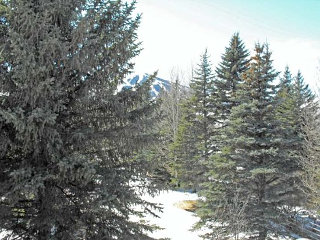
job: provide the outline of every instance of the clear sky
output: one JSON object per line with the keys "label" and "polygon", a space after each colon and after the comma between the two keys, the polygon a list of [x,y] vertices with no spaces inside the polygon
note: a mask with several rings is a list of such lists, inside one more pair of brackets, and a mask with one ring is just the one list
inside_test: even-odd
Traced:
{"label": "clear sky", "polygon": [[221,56],[233,33],[238,32],[248,48],[251,52],[256,42],[268,42],[273,53],[274,65],[280,72],[288,64],[294,75],[299,68],[309,84],[315,85],[317,81],[320,83],[317,69],[320,65],[320,0],[142,0],[138,1],[136,10],[142,14],[142,22],[138,33],[144,49],[136,61],[136,73],[150,73],[159,69],[159,77],[169,79],[171,68],[178,68],[185,72],[186,82],[190,76],[192,66],[198,63],[200,54],[207,48],[211,56],[211,60],[214,66],[220,61]]}

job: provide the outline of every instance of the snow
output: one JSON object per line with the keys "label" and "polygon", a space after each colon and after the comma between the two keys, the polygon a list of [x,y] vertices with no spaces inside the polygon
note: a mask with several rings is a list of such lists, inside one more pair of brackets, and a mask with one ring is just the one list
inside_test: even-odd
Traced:
{"label": "snow", "polygon": [[163,208],[163,212],[158,214],[160,218],[156,218],[148,215],[147,219],[151,224],[155,224],[164,229],[156,231],[150,235],[150,237],[159,238],[169,238],[172,240],[198,240],[202,239],[198,236],[202,232],[191,232],[190,230],[194,224],[199,220],[192,212],[185,211],[174,206],[175,203],[185,200],[194,200],[198,199],[197,194],[191,193],[182,192],[174,191],[163,191],[158,195],[153,198],[150,196],[144,196],[145,199],[151,202],[156,203],[161,203]]}
{"label": "snow", "polygon": [[[189,230],[193,227],[192,226],[200,219],[193,214],[194,213],[177,208],[174,204],[184,200],[195,200],[199,199],[198,195],[194,193],[181,192],[177,191],[168,191],[163,191],[158,195],[154,197],[147,195],[143,197],[144,199],[154,203],[160,203],[163,208],[163,213],[156,212],[159,217],[160,218],[156,218],[150,215],[145,218],[150,224],[154,224],[164,229],[153,232],[150,236],[157,239],[162,238],[168,238],[172,240],[200,240],[199,235],[206,232],[202,231],[193,232]],[[310,240],[306,238],[299,238],[299,236],[292,236],[290,237],[275,237],[269,236],[275,240],[287,240],[291,239],[304,240]],[[244,234],[239,234],[243,237],[248,237]]]}
{"label": "snow", "polygon": [[[0,240],[1,240],[2,238],[3,240],[6,235],[12,233],[9,231],[7,231],[0,229]],[[7,239],[11,240],[9,239],[14,239],[10,237]]]}
{"label": "snow", "polygon": [[[200,240],[199,235],[204,233],[204,231],[190,231],[191,227],[200,219],[191,212],[186,211],[175,206],[175,203],[186,200],[195,200],[199,199],[198,195],[194,193],[175,191],[170,190],[168,191],[162,191],[154,197],[146,194],[142,197],[147,201],[160,204],[163,207],[162,212],[155,212],[160,217],[158,218],[151,215],[146,216],[145,220],[147,220],[150,224],[154,224],[158,226],[162,229],[149,234],[149,236],[158,239],[163,239],[167,238],[173,240]],[[291,238],[281,238],[277,237],[271,239],[284,240],[293,239]],[[5,233],[0,231],[0,239],[3,239]],[[299,238],[298,236],[294,239],[301,240],[310,240],[305,238]]]}
{"label": "snow", "polygon": [[7,234],[6,233],[5,231],[1,231],[0,229],[0,239],[5,238],[3,237]]}
{"label": "snow", "polygon": [[[135,90],[135,87],[140,84],[144,83],[150,76],[150,75],[145,73],[143,74],[134,74],[130,76],[129,77],[128,79],[123,82],[125,83],[120,84],[117,88],[117,92],[119,92],[123,89],[130,89]],[[150,89],[150,93],[152,98],[157,97],[162,90],[166,90],[166,91],[170,89],[170,82],[166,80],[156,77]]]}

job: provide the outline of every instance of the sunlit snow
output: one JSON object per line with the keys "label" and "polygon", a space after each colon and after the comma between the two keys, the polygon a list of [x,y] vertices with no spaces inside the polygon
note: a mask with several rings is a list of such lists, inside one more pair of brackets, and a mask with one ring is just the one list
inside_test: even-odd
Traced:
{"label": "sunlit snow", "polygon": [[160,230],[153,233],[149,236],[156,238],[169,238],[172,240],[198,240],[202,239],[198,236],[201,232],[193,232],[189,231],[192,227],[199,219],[192,213],[178,208],[173,204],[185,200],[194,200],[198,199],[198,194],[173,191],[164,191],[157,196],[153,198],[149,196],[144,197],[151,202],[161,203],[163,208],[163,212],[158,214],[160,218],[157,218],[150,216],[146,219],[151,222],[149,223],[155,224],[164,229]]}

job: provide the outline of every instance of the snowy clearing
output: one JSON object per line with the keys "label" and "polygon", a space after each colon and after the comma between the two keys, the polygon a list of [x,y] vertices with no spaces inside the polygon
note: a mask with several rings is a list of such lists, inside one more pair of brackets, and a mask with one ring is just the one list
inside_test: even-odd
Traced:
{"label": "snowy clearing", "polygon": [[[144,199],[148,200],[149,202],[158,203],[164,208],[162,213],[157,212],[160,218],[156,218],[150,215],[145,218],[149,223],[157,225],[164,229],[156,231],[150,235],[150,237],[159,238],[167,238],[173,240],[200,240],[199,235],[204,234],[204,232],[198,231],[194,232],[190,231],[193,225],[197,222],[199,218],[192,213],[176,207],[174,204],[184,200],[195,200],[199,199],[198,195],[194,193],[181,192],[177,191],[162,191],[158,196],[152,197],[148,195],[144,196]],[[292,238],[288,237],[274,237],[271,239],[282,240],[287,240],[291,239],[302,240],[310,240],[306,238],[300,238],[297,236]]]}
{"label": "snowy clearing", "polygon": [[[192,232],[190,230],[194,224],[200,219],[191,212],[186,211],[175,206],[175,204],[181,201],[188,200],[195,200],[199,199],[198,195],[194,193],[181,192],[177,191],[161,191],[159,195],[153,197],[149,195],[146,195],[142,198],[151,202],[160,204],[163,208],[163,212],[155,212],[160,217],[158,218],[148,215],[145,220],[147,220],[150,224],[154,224],[162,228],[161,230],[158,230],[149,235],[154,238],[159,239],[163,239],[167,238],[171,240],[201,240],[199,235],[205,232],[198,231]],[[5,232],[0,231],[0,239],[3,239]],[[279,240],[287,240],[290,238],[273,238]],[[310,239],[304,238],[299,238],[295,240],[308,240]]]}
{"label": "snowy clearing", "polygon": [[186,211],[178,208],[173,205],[179,201],[188,200],[194,200],[198,199],[198,194],[173,191],[163,191],[158,195],[153,198],[150,196],[145,196],[145,199],[149,200],[150,202],[159,203],[163,206],[163,213],[157,213],[160,218],[156,218],[148,215],[147,219],[150,223],[155,224],[164,229],[156,231],[149,236],[157,238],[169,238],[172,240],[198,240],[202,239],[198,236],[202,232],[193,232],[189,231],[192,227],[194,223],[198,222],[198,218],[191,212]]}

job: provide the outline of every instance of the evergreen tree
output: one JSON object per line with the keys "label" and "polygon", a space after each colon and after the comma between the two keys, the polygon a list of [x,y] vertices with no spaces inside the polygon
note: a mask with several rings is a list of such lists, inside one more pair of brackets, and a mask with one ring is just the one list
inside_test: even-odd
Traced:
{"label": "evergreen tree", "polygon": [[213,126],[214,119],[213,117],[216,111],[215,100],[215,90],[213,85],[214,79],[208,54],[207,49],[201,57],[200,63],[195,71],[194,76],[190,83],[191,93],[191,97],[184,102],[183,107],[183,114],[178,128],[178,132],[172,148],[177,157],[181,167],[180,171],[181,175],[182,181],[197,189],[202,179],[205,172],[204,163],[208,161],[209,156],[212,149],[211,138],[213,134]]}
{"label": "evergreen tree", "polygon": [[291,155],[299,155],[302,148],[301,147],[304,143],[305,138],[304,135],[303,127],[307,121],[306,117],[312,113],[316,116],[317,115],[318,107],[317,103],[315,100],[315,96],[310,89],[308,85],[305,84],[301,72],[299,71],[296,77],[292,78],[290,71],[288,67],[286,67],[283,76],[280,80],[279,89],[277,93],[278,104],[276,113],[278,120],[280,120],[282,131],[286,133],[287,142],[291,147],[292,153],[295,152],[295,153]]}
{"label": "evergreen tree", "polygon": [[304,136],[303,127],[305,123],[306,119],[306,114],[313,112],[314,115],[317,115],[317,104],[315,101],[315,96],[309,88],[304,82],[301,72],[299,71],[296,77],[292,78],[290,71],[288,67],[286,67],[283,76],[280,80],[279,89],[277,93],[277,100],[279,101],[276,113],[278,120],[280,120],[281,128],[286,135],[288,145],[291,149],[293,154],[296,158],[302,148],[301,147],[304,143]]}
{"label": "evergreen tree", "polygon": [[[136,33],[140,17],[131,17],[135,7],[135,2],[128,4],[121,1],[77,0],[34,0],[30,1],[12,0],[7,2],[8,12],[0,17],[1,31],[6,33],[0,35],[0,51],[2,59],[0,63],[0,84],[2,93],[0,100],[0,229],[6,230],[17,239],[147,239],[144,230],[150,230],[149,226],[129,220],[131,216],[150,211],[154,205],[146,202],[140,197],[145,188],[152,192],[152,182],[146,180],[149,168],[145,161],[133,156],[155,140],[156,135],[152,129],[153,123],[157,117],[154,114],[155,103],[150,100],[149,91],[150,80],[145,84],[137,87],[135,91],[129,90],[117,91],[117,87],[132,69],[133,65],[132,60],[140,51]],[[133,206],[143,205],[141,212]]]}
{"label": "evergreen tree", "polygon": [[[222,56],[222,61],[219,65],[216,70],[217,77],[216,86],[218,98],[217,105],[218,112],[215,117],[217,121],[215,134],[212,139],[215,149],[206,163],[207,172],[205,173],[206,178],[202,184],[200,195],[204,197],[205,201],[199,201],[197,214],[201,219],[195,228],[200,228],[204,226],[209,227],[212,231],[204,236],[205,239],[214,237],[221,238],[222,232],[224,235],[233,234],[237,238],[240,229],[244,223],[240,219],[241,217],[233,207],[241,207],[237,210],[242,211],[242,206],[238,205],[239,194],[236,188],[234,177],[235,162],[225,156],[230,152],[230,148],[226,143],[226,128],[228,124],[231,109],[238,104],[237,93],[242,82],[241,75],[248,69],[249,63],[248,56],[249,54],[240,38],[238,32],[232,36],[228,47]],[[234,221],[237,213],[239,217],[238,221]],[[233,208],[235,212],[228,211]],[[213,224],[218,221],[220,224]]]}
{"label": "evergreen tree", "polygon": [[0,36],[1,42],[5,41],[6,36],[7,32],[7,26],[6,24],[8,15],[7,17],[7,15],[8,11],[6,3],[2,0],[0,2]]}
{"label": "evergreen tree", "polygon": [[[0,0],[0,46],[4,46],[3,45],[7,38],[8,31],[8,27],[6,23],[7,22],[8,14],[8,9],[6,3],[2,0]],[[1,47],[0,50],[0,66],[2,65],[4,60],[3,53],[3,47]],[[2,86],[0,84],[0,98],[1,96],[2,90]],[[0,68],[0,73],[2,70],[2,68]]]}
{"label": "evergreen tree", "polygon": [[292,86],[293,80],[292,75],[288,66],[286,66],[284,71],[283,74],[282,78],[280,78],[280,82],[279,87],[280,88],[279,92],[281,92],[283,90],[290,91],[290,89]]}
{"label": "evergreen tree", "polygon": [[163,91],[160,96],[161,100],[161,109],[164,116],[161,121],[161,133],[163,140],[160,147],[164,162],[166,163],[166,167],[170,176],[169,178],[172,186],[176,187],[179,183],[178,176],[178,168],[177,157],[172,151],[172,145],[178,134],[178,129],[182,116],[182,103],[187,97],[189,93],[185,86],[181,86],[181,80],[183,73],[176,70],[171,70],[170,89],[167,91]]}
{"label": "evergreen tree", "polygon": [[311,90],[308,85],[304,83],[304,78],[299,70],[294,79],[293,88],[293,93],[295,108],[294,114],[296,118],[297,132],[299,134],[300,140],[298,148],[298,155],[300,162],[303,167],[303,176],[302,174],[303,185],[307,198],[306,207],[319,212],[320,206],[319,182],[320,176],[319,149],[319,139],[320,135],[319,126],[319,106],[314,93]]}
{"label": "evergreen tree", "polygon": [[[312,151],[317,148],[315,141],[317,138],[317,129],[315,128],[315,124],[318,120],[318,107],[314,95],[307,85],[304,84],[302,75],[299,71],[295,78],[292,77],[288,67],[287,66],[280,81],[279,90],[277,93],[278,104],[276,114],[279,123],[278,127],[283,134],[284,138],[282,142],[283,148],[290,149],[288,157],[293,162],[300,162],[299,169],[302,165],[302,169],[297,174],[294,182],[297,189],[296,194],[296,199],[301,204],[311,203],[311,207],[316,202],[314,196],[317,196],[317,191],[314,191],[315,182],[317,169],[317,162],[314,158],[315,153]],[[289,215],[293,215],[294,211],[289,207],[296,204],[288,204],[287,213]],[[309,167],[313,165],[312,169]],[[297,226],[295,229],[299,229]]]}
{"label": "evergreen tree", "polygon": [[277,104],[276,111],[276,115],[279,122],[278,128],[285,134],[286,138],[286,143],[288,148],[291,148],[292,152],[292,157],[297,156],[297,148],[301,143],[302,139],[300,137],[298,127],[298,121],[299,117],[296,116],[297,111],[296,106],[297,108],[296,99],[294,94],[293,79],[290,71],[288,66],[286,66],[285,70],[282,77],[280,78],[280,82],[276,96]]}
{"label": "evergreen tree", "polygon": [[271,53],[266,45],[257,44],[255,48],[255,54],[252,59],[250,67],[243,76],[244,82],[239,93],[242,100],[240,104],[232,109],[230,120],[230,125],[228,130],[229,136],[228,140],[231,150],[228,156],[235,164],[236,182],[240,191],[243,196],[248,196],[248,201],[246,209],[244,212],[249,228],[253,233],[257,232],[256,239],[267,239],[268,233],[278,233],[282,230],[275,224],[284,224],[289,216],[284,212],[288,206],[291,207],[299,204],[299,192],[296,185],[294,184],[297,179],[297,173],[300,169],[297,161],[290,156],[291,148],[287,146],[286,135],[283,130],[279,126],[279,121],[276,116],[276,113],[278,101],[275,101],[276,89],[273,83],[278,74],[272,67]]}
{"label": "evergreen tree", "polygon": [[305,84],[304,79],[301,72],[299,70],[298,72],[294,79],[293,88],[293,93],[295,100],[295,107],[296,111],[295,113],[299,123],[301,129],[301,126],[305,121],[304,117],[306,112],[310,112],[308,113],[314,112],[316,115],[318,106],[315,100],[315,95],[311,90],[307,84]]}
{"label": "evergreen tree", "polygon": [[[305,116],[305,120],[303,126],[302,126],[304,141],[302,146],[303,148],[299,155],[301,163],[303,167],[304,173],[302,177],[303,183],[306,190],[307,199],[308,199],[306,206],[307,208],[317,212],[319,215],[320,211],[320,155],[320,143],[319,112],[316,113],[313,111],[306,111]],[[319,111],[319,106],[317,110]]]}
{"label": "evergreen tree", "polygon": [[249,53],[239,36],[239,33],[235,33],[232,37],[229,43],[229,46],[225,48],[225,52],[222,56],[222,60],[219,64],[216,70],[217,80],[216,87],[217,85],[217,91],[220,97],[220,101],[221,105],[220,107],[222,115],[221,118],[222,121],[227,119],[230,114],[231,108],[236,105],[237,101],[236,96],[236,92],[239,87],[239,85],[242,81],[240,76],[248,69],[249,59]]}

